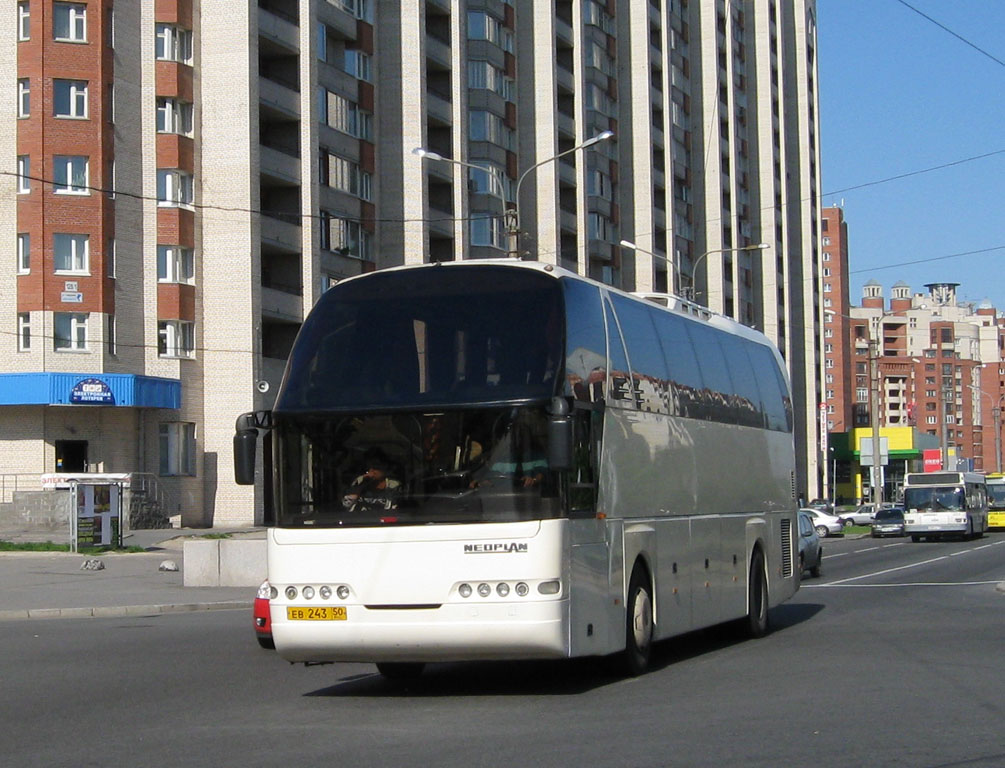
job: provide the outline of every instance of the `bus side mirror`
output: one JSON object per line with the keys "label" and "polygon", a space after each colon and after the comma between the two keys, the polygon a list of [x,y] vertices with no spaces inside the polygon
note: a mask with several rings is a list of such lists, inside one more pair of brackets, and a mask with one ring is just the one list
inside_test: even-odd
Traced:
{"label": "bus side mirror", "polygon": [[564,398],[556,397],[551,400],[549,411],[550,415],[548,425],[548,462],[551,470],[565,470],[573,468],[573,421],[570,414],[569,402]]}
{"label": "bus side mirror", "polygon": [[235,482],[240,485],[255,485],[255,469],[258,434],[257,430],[238,430],[233,438]]}

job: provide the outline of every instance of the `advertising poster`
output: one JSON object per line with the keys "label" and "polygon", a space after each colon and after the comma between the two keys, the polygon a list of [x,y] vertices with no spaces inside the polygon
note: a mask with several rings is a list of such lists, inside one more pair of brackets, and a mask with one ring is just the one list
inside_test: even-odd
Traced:
{"label": "advertising poster", "polygon": [[94,485],[77,483],[74,490],[76,502],[76,547],[120,546],[121,541],[121,525],[120,486],[113,484]]}

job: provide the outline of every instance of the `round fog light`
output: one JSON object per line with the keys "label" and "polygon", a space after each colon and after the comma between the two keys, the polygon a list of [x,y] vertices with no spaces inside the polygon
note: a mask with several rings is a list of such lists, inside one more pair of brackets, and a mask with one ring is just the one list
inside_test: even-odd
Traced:
{"label": "round fog light", "polygon": [[297,596],[298,592],[296,586],[288,586],[285,591],[286,598],[290,600],[294,600]]}
{"label": "round fog light", "polygon": [[319,594],[322,599],[327,600],[331,599],[332,591],[329,586],[322,586],[319,590]]}
{"label": "round fog light", "polygon": [[269,593],[269,598],[273,600],[278,598],[279,593],[278,589],[274,586],[270,586]]}
{"label": "round fog light", "polygon": [[509,585],[505,583],[499,583],[496,589],[497,593],[500,597],[504,597],[508,595],[510,591]]}
{"label": "round fog light", "polygon": [[485,583],[483,583],[478,585],[478,594],[482,597],[488,597],[491,593],[491,586]]}
{"label": "round fog light", "polygon": [[525,583],[521,582],[516,585],[515,590],[516,594],[521,597],[526,596],[529,592],[529,586]]}
{"label": "round fog light", "polygon": [[336,588],[336,593],[339,599],[344,600],[348,599],[350,592],[349,588],[345,585],[341,585]]}
{"label": "round fog light", "polygon": [[464,583],[459,586],[458,591],[459,595],[463,598],[467,598],[471,596],[473,590],[470,584]]}
{"label": "round fog light", "polygon": [[310,586],[306,586],[303,590],[303,597],[308,600],[313,598],[315,594],[314,588]]}

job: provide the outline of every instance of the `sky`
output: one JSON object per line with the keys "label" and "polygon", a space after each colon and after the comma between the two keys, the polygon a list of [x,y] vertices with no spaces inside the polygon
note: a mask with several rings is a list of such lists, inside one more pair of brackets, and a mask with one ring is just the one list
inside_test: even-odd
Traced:
{"label": "sky", "polygon": [[[923,292],[926,282],[957,282],[959,300],[977,302],[989,298],[999,311],[1005,311],[1005,61],[1005,0],[817,0],[817,25],[823,206],[842,205],[848,227],[851,304],[860,306],[863,284],[872,278],[880,282],[887,300],[894,284],[901,280],[911,285],[912,293]],[[945,27],[949,32],[919,14],[918,10]]]}

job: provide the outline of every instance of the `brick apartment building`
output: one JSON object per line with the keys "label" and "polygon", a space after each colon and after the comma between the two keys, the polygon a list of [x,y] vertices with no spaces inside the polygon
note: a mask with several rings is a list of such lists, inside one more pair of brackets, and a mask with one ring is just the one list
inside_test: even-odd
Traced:
{"label": "brick apartment building", "polygon": [[[391,265],[506,255],[501,208],[519,205],[522,251],[632,291],[694,290],[699,302],[763,330],[781,347],[792,373],[801,482],[812,496],[818,477],[816,406],[823,398],[819,155],[814,1],[804,0],[598,2],[594,0],[301,0],[213,3],[190,0],[21,0],[8,3],[0,29],[0,59],[10,80],[0,96],[4,173],[0,178],[0,240],[11,244],[10,268],[0,278],[0,476],[28,486],[46,472],[126,472],[150,476],[186,525],[249,524],[262,520],[263,491],[233,484],[231,442],[237,414],[271,406],[293,338],[312,305],[334,280]],[[582,150],[576,147],[607,130],[614,136]],[[420,147],[446,159],[417,156]]]}

